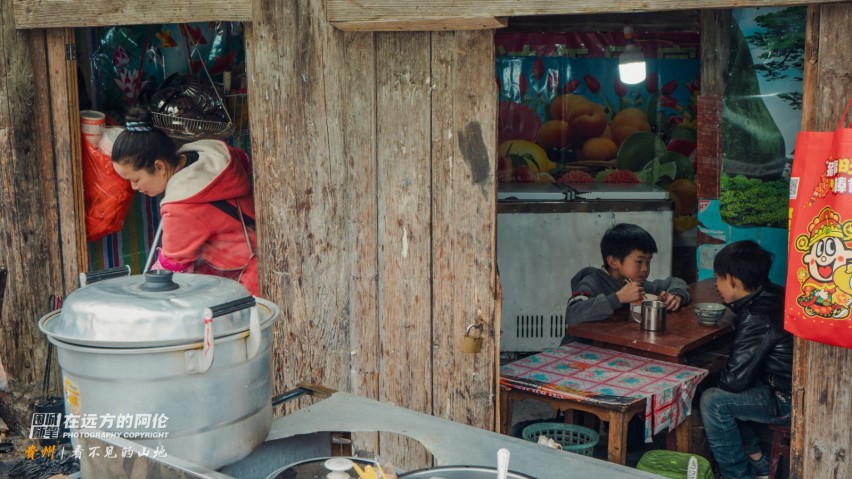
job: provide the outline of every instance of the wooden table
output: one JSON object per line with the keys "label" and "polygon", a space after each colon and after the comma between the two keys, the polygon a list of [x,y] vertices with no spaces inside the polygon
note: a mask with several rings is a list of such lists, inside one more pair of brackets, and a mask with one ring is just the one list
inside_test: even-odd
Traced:
{"label": "wooden table", "polygon": [[669,435],[677,439],[672,446],[683,452],[689,451],[689,415],[693,396],[698,384],[708,374],[706,370],[579,343],[544,350],[541,353],[501,366],[501,433],[509,433],[514,401],[526,398],[546,402],[556,409],[567,411],[579,410],[590,413],[609,424],[608,460],[624,465],[626,458],[627,425],[632,416],[640,412],[646,412],[646,438],[659,431],[670,430]]}
{"label": "wooden table", "polygon": [[646,398],[638,398],[626,403],[604,403],[591,398],[580,397],[568,399],[550,397],[529,391],[501,386],[500,399],[501,417],[500,432],[504,434],[511,434],[511,420],[513,413],[513,403],[518,400],[529,399],[547,403],[552,409],[566,411],[566,421],[569,416],[568,412],[576,410],[592,414],[600,420],[609,424],[607,450],[608,461],[622,465],[626,463],[627,450],[626,446],[628,427],[628,423],[633,416],[645,410],[646,404]]}
{"label": "wooden table", "polygon": [[[666,330],[661,332],[640,331],[640,324],[630,319],[627,308],[618,311],[614,317],[601,321],[581,323],[568,328],[568,332],[575,337],[592,340],[595,345],[646,357],[684,364],[688,364],[686,357],[687,353],[727,335],[733,331],[730,323],[724,316],[717,326],[708,327],[700,324],[694,313],[693,305],[702,302],[722,302],[715,288],[715,280],[709,279],[690,285],[691,303],[674,312],[668,311],[666,317]],[[716,368],[701,364],[711,370]]]}
{"label": "wooden table", "polygon": [[[702,302],[722,302],[715,288],[715,279],[707,279],[690,285],[691,303],[675,312],[667,312],[665,332],[642,332],[638,323],[630,319],[627,308],[618,311],[614,317],[603,321],[582,323],[568,328],[569,333],[576,337],[590,340],[596,346],[654,359],[696,366],[717,372],[728,358],[725,354],[711,353],[704,355],[701,361],[688,360],[687,354],[721,341],[733,331],[727,312],[715,327],[700,325],[694,313],[694,304]],[[635,412],[643,407],[644,403],[626,405],[620,409],[610,406],[602,407],[591,401],[575,401],[575,409],[591,413],[610,424],[611,432],[615,437],[611,439],[609,447],[609,461],[623,463],[624,457],[622,434],[626,434],[626,422]],[[668,447],[684,452],[691,451],[690,430],[690,421],[688,417],[667,439]],[[511,414],[511,402],[522,397],[531,397],[552,403],[556,401],[530,392],[502,391],[501,406],[505,413]],[[502,421],[510,421],[504,413]],[[508,426],[503,424],[503,432],[507,431]]]}

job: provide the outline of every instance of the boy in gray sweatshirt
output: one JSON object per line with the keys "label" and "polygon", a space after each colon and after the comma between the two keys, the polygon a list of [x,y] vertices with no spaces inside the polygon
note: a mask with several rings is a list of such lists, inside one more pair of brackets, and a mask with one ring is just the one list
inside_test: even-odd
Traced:
{"label": "boy in gray sweatshirt", "polygon": [[[641,300],[645,294],[656,294],[659,300],[665,302],[668,310],[676,310],[689,302],[690,298],[687,285],[683,280],[673,277],[649,281],[650,262],[657,249],[656,242],[648,232],[637,225],[624,223],[614,226],[605,232],[600,244],[602,257],[604,264],[601,268],[586,267],[579,271],[571,280],[572,296],[567,305],[566,320],[568,326],[584,322],[602,320],[612,316],[614,312],[624,306]],[[563,343],[571,338],[567,335]]]}

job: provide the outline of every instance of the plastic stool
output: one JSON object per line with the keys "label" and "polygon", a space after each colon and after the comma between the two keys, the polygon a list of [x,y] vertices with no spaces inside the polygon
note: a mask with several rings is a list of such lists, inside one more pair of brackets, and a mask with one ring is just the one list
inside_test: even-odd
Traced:
{"label": "plastic stool", "polygon": [[769,428],[772,433],[771,446],[771,450],[769,460],[770,464],[769,475],[769,479],[776,479],[778,469],[782,456],[790,458],[790,448],[791,432],[790,425],[769,425]]}
{"label": "plastic stool", "polygon": [[687,470],[689,459],[693,456],[697,458],[699,467],[697,479],[714,479],[710,462],[706,458],[694,454],[684,453],[666,450],[653,450],[645,453],[638,462],[636,469],[657,474],[661,476],[673,479],[685,479],[687,474]]}

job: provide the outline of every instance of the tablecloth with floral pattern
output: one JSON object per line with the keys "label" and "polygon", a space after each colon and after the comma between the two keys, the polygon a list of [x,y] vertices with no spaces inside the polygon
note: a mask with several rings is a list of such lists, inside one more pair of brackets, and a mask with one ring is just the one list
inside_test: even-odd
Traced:
{"label": "tablecloth with floral pattern", "polygon": [[673,430],[690,414],[692,400],[699,382],[709,374],[707,370],[665,361],[650,359],[594,346],[577,343],[571,343],[560,347],[547,349],[539,353],[502,366],[500,382],[505,386],[557,398],[592,398],[600,403],[627,404],[638,398],[646,398],[645,421],[645,440],[650,443],[652,435],[665,430]]}

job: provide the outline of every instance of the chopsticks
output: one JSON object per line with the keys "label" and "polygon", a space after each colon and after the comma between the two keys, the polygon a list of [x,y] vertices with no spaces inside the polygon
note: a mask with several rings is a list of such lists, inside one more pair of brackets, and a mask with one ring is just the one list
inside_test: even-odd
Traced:
{"label": "chopsticks", "polygon": [[[624,282],[626,284],[630,284],[634,282],[630,279],[625,277]],[[647,300],[647,296],[643,291],[642,298],[643,300]]]}

